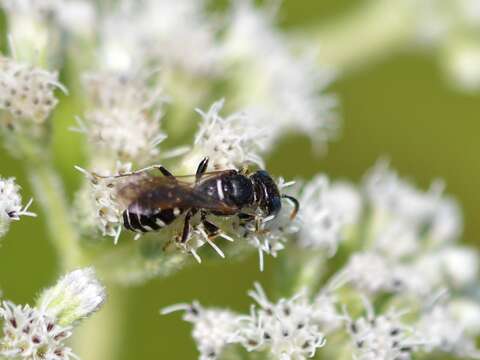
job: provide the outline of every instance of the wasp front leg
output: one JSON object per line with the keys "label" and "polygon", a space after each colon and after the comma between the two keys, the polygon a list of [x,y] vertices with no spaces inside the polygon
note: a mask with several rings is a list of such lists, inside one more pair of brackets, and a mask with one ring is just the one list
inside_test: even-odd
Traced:
{"label": "wasp front leg", "polygon": [[158,166],[157,168],[165,177],[174,178],[174,175],[168,170],[163,166]]}
{"label": "wasp front leg", "polygon": [[238,216],[240,225],[244,227],[248,224],[249,224],[255,221],[256,217],[253,215],[245,213],[240,213],[236,216]]}
{"label": "wasp front leg", "polygon": [[209,159],[210,158],[206,157],[202,159],[202,160],[199,164],[196,171],[196,182],[198,182],[206,171],[208,167]]}
{"label": "wasp front leg", "polygon": [[256,217],[253,215],[245,213],[240,213],[236,216],[238,216],[239,222],[239,226],[243,228],[245,232],[244,232],[243,236],[246,237],[250,232],[254,231],[251,226],[256,221]]}

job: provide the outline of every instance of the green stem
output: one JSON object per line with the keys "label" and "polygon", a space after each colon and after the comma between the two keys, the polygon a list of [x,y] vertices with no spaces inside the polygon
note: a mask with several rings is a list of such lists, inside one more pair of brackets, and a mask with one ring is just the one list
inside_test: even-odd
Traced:
{"label": "green stem", "polygon": [[402,1],[382,0],[371,0],[335,22],[325,25],[316,31],[316,39],[320,47],[319,60],[323,65],[331,66],[342,73],[353,70],[369,61],[380,59],[393,52],[404,48],[415,41],[416,29],[410,7]]}
{"label": "green stem", "polygon": [[52,160],[29,158],[27,168],[36,201],[42,206],[52,242],[58,253],[61,263],[61,267],[63,271],[67,271],[79,266],[84,265],[86,262],[79,246],[78,235],[69,217],[70,211],[66,201],[62,183],[51,164]]}
{"label": "green stem", "polygon": [[[78,235],[69,218],[69,211],[61,182],[51,165],[50,161],[35,162],[34,164],[30,161],[28,167],[35,197],[42,206],[45,214],[51,238],[60,258],[62,270],[64,272],[80,266],[84,266],[88,264],[86,256],[80,249]],[[74,348],[81,358],[92,360],[113,360],[118,358],[119,343],[124,329],[122,325],[126,301],[125,289],[118,288],[111,283],[107,284],[108,300],[99,312],[83,323],[75,330]]]}
{"label": "green stem", "polygon": [[289,255],[280,256],[277,263],[276,276],[276,297],[289,297],[303,290],[307,291],[308,295],[314,294],[323,275],[323,269],[326,260],[319,252],[302,250],[292,245],[285,253]]}
{"label": "green stem", "polygon": [[129,289],[108,285],[108,297],[107,301],[100,311],[79,326],[76,330],[73,339],[73,348],[82,359],[95,360],[115,360],[120,358],[121,345],[123,341],[122,336],[124,336],[126,311],[125,310],[128,305],[128,297],[126,293]]}

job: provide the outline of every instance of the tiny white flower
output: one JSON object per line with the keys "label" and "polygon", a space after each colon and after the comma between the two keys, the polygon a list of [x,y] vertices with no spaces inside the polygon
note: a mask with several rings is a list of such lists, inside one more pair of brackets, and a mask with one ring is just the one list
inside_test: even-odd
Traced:
{"label": "tiny white flower", "polygon": [[400,287],[400,284],[394,281],[391,264],[389,262],[384,256],[371,252],[359,252],[353,254],[350,258],[344,269],[337,273],[335,282],[341,283],[350,283],[359,290],[368,294],[374,294],[383,291],[393,291]]}
{"label": "tiny white flower", "polygon": [[447,286],[456,289],[464,289],[473,284],[477,281],[479,268],[478,254],[475,250],[466,247],[449,246],[434,251],[430,251],[420,255],[412,261],[411,268],[416,275],[415,279],[422,279],[428,284],[430,289],[440,289]]}
{"label": "tiny white flower", "polygon": [[426,310],[421,316],[416,326],[418,330],[426,339],[425,349],[429,352],[438,351],[450,353],[457,356],[468,358],[476,359],[480,358],[480,350],[476,349],[475,345],[474,338],[467,335],[465,325],[456,316],[448,304],[443,301]]}
{"label": "tiny white flower", "polygon": [[114,242],[117,243],[123,226],[123,222],[122,215],[127,205],[123,203],[118,195],[118,188],[123,184],[130,180],[134,181],[135,177],[128,177],[117,179],[108,176],[125,173],[130,171],[131,167],[130,163],[123,164],[117,162],[117,169],[114,174],[106,173],[102,173],[102,177],[90,172],[77,166],[76,169],[83,173],[86,177],[90,186],[90,196],[94,217],[94,221],[104,236],[106,235],[114,238]]}
{"label": "tiny white flower", "polygon": [[[386,232],[401,231],[405,241],[410,242],[415,238],[420,239],[420,235],[428,237],[428,241],[433,244],[451,241],[461,233],[462,227],[461,214],[454,200],[447,196],[443,195],[444,184],[439,181],[434,182],[428,191],[421,191],[397,175],[397,173],[390,169],[388,163],[380,160],[367,175],[364,186],[364,190],[373,212],[371,230],[372,236],[377,237],[385,236]],[[403,244],[404,249],[414,244]]]}
{"label": "tiny white flower", "polygon": [[328,334],[334,331],[339,329],[343,324],[342,316],[339,313],[337,309],[337,305],[339,302],[335,295],[334,295],[329,291],[322,290],[315,297],[312,303],[312,312],[310,315],[317,325],[321,328],[324,333]]}
{"label": "tiny white flower", "polygon": [[26,206],[22,206],[22,201],[20,193],[20,186],[16,184],[14,178],[9,178],[5,179],[0,177],[0,237],[4,235],[8,230],[10,222],[15,220],[19,220],[21,216],[35,216],[37,215],[27,210],[33,201],[31,199]]}
{"label": "tiny white flower", "polygon": [[393,220],[376,234],[372,241],[371,247],[376,251],[391,259],[399,259],[418,254],[420,250],[420,243],[419,236],[416,229],[402,221]]}
{"label": "tiny white flower", "polygon": [[146,86],[146,80],[141,77],[136,78],[132,76],[109,73],[98,73],[85,76],[86,89],[92,104],[91,109],[85,115],[85,124],[79,119],[79,128],[75,129],[86,134],[89,140],[94,146],[95,157],[103,155],[107,158],[113,159],[112,164],[117,160],[142,163],[148,162],[159,153],[157,145],[167,137],[160,129],[160,120],[162,116],[162,104],[165,99],[161,96],[162,91],[159,87],[151,90]]}
{"label": "tiny white flower", "polygon": [[304,247],[318,249],[326,249],[330,255],[334,255],[337,249],[339,243],[344,239],[346,226],[355,224],[359,217],[362,205],[360,196],[356,190],[351,186],[345,183],[337,183],[329,184],[328,178],[321,175],[316,177],[311,182],[307,183],[301,193],[299,201],[301,205],[299,215],[301,225],[299,235],[299,244]]}
{"label": "tiny white flower", "polygon": [[198,163],[198,157],[202,157],[208,156],[210,161],[210,165],[213,170],[234,169],[238,169],[246,164],[251,163],[263,168],[264,164],[259,152],[263,149],[262,142],[265,137],[261,126],[252,126],[247,120],[249,115],[246,113],[234,113],[224,118],[219,114],[222,109],[224,104],[224,99],[214,103],[206,113],[198,109],[197,111],[203,119],[195,136],[193,153],[199,156],[187,160],[190,162]]}
{"label": "tiny white flower", "polygon": [[257,221],[246,224],[245,228],[246,232],[246,241],[252,246],[257,249],[259,256],[260,270],[263,271],[264,267],[263,253],[276,257],[278,252],[284,249],[286,243],[291,235],[296,233],[300,230],[298,225],[291,217],[293,209],[284,203],[280,212],[273,218],[260,218],[257,229]]}
{"label": "tiny white flower", "polygon": [[196,301],[191,304],[179,304],[168,307],[162,310],[161,314],[167,314],[179,310],[186,311],[182,319],[193,324],[193,328],[192,335],[197,344],[200,355],[199,360],[214,360],[219,358],[224,348],[229,344],[235,341],[238,328],[238,316],[229,311],[218,309],[205,309]]}
{"label": "tiny white flower", "polygon": [[83,268],[71,272],[62,277],[54,286],[43,291],[38,301],[38,306],[40,311],[56,319],[58,324],[65,325],[75,324],[76,322],[89,316],[100,308],[103,304],[106,298],[106,292],[104,287],[97,278],[93,268]]}
{"label": "tiny white flower", "polygon": [[321,94],[332,77],[324,71],[320,70],[310,56],[296,57],[288,46],[288,42],[272,24],[272,14],[255,8],[252,0],[235,2],[225,41],[225,54],[228,62],[239,68],[238,83],[239,90],[238,101],[243,105],[255,111],[254,123],[264,125],[269,129],[268,140],[272,141],[288,131],[296,131],[310,135],[314,144],[320,147],[335,135],[337,128],[337,122],[332,110],[336,104],[332,97]]}
{"label": "tiny white flower", "polygon": [[[206,244],[212,247],[212,248],[220,257],[225,258],[225,255],[221,249],[216,243],[218,242],[209,236],[205,230],[202,224],[196,224],[191,230],[188,239],[183,243],[178,240],[179,235],[177,236],[176,241],[176,246],[183,252],[191,254],[195,259],[199,263],[201,263],[201,257],[198,255],[197,250]],[[217,237],[232,242],[235,240],[221,230]]]}
{"label": "tiny white flower", "polygon": [[20,63],[12,59],[0,56],[0,110],[4,110],[10,114],[12,119],[9,125],[14,127],[20,125],[23,120],[33,121],[35,123],[43,123],[48,117],[56,106],[58,101],[54,94],[56,88],[66,91],[64,87],[58,82],[58,73],[45,70]]}
{"label": "tiny white flower", "polygon": [[434,212],[432,221],[429,228],[428,235],[433,242],[442,243],[454,241],[461,235],[463,228],[462,212],[458,204],[453,198],[443,196]]}
{"label": "tiny white flower", "polygon": [[351,336],[354,347],[354,358],[360,360],[408,360],[412,358],[411,354],[415,351],[418,346],[423,344],[423,339],[419,337],[413,329],[402,323],[401,318],[404,313],[390,310],[385,314],[375,315],[372,306],[366,298],[364,299],[367,315],[356,319],[347,318],[348,329]]}
{"label": "tiny white flower", "polygon": [[420,225],[429,224],[432,218],[441,194],[440,184],[434,184],[429,192],[422,192],[406,181],[400,178],[394,171],[389,168],[388,162],[383,161],[379,161],[371,171],[367,175],[365,183],[365,191],[369,200],[372,204],[375,211],[387,215],[414,225]]}
{"label": "tiny white flower", "polygon": [[19,306],[5,300],[0,308],[0,315],[4,321],[3,330],[4,336],[0,341],[0,354],[7,358],[35,360],[45,359],[54,360],[60,360],[79,359],[68,346],[64,346],[64,341],[71,336],[71,327],[59,325],[55,318],[27,305],[23,306]]}
{"label": "tiny white flower", "polygon": [[335,275],[335,282],[341,285],[346,283],[350,284],[364,294],[376,294],[381,292],[406,294],[420,296],[427,294],[439,284],[435,282],[422,272],[416,264],[402,263],[375,252],[357,252],[352,255],[344,268]]}
{"label": "tiny white flower", "polygon": [[476,301],[468,298],[456,297],[451,299],[448,305],[448,310],[456,320],[461,328],[463,328],[468,336],[477,337],[480,335],[480,304]]}
{"label": "tiny white flower", "polygon": [[259,308],[252,306],[250,315],[242,318],[238,333],[240,343],[249,351],[258,351],[267,350],[275,359],[296,359],[300,360],[313,357],[318,349],[324,346],[326,342],[323,331],[312,317],[314,311],[305,294],[299,294],[290,299],[281,299],[276,303],[270,302],[259,284],[255,284],[255,290],[248,293],[257,303]]}
{"label": "tiny white flower", "polygon": [[464,287],[476,283],[478,279],[479,269],[479,257],[478,252],[474,249],[466,247],[452,246],[442,249],[439,253],[441,264],[441,269],[449,282],[453,287],[458,288]]}

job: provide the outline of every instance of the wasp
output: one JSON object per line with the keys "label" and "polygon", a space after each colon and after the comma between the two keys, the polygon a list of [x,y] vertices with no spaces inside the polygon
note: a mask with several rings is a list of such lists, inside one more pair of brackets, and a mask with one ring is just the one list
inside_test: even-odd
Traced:
{"label": "wasp", "polygon": [[[206,218],[210,214],[221,216],[238,216],[244,224],[257,219],[259,211],[263,220],[275,218],[281,210],[283,197],[289,200],[295,205],[290,217],[293,219],[299,210],[299,202],[293,197],[280,193],[278,186],[266,171],[260,170],[248,176],[245,170],[239,171],[235,169],[207,172],[209,159],[205,157],[198,165],[195,175],[183,176],[175,176],[163,166],[157,165],[134,172],[121,174],[113,177],[139,176],[135,180],[127,182],[118,188],[118,195],[126,203],[126,207],[122,215],[124,227],[131,231],[143,233],[160,230],[174,222],[179,216],[184,215],[183,230],[179,239],[184,244],[188,239],[190,234],[192,217],[200,212],[200,222],[210,239],[220,234],[219,227]],[[155,176],[145,173],[153,168],[161,172],[161,176]],[[193,182],[187,180],[194,177]]]}

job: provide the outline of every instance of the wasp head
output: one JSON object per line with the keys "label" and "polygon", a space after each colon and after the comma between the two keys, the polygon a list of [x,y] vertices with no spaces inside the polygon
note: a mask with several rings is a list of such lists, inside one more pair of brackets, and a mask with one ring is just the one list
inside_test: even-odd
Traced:
{"label": "wasp head", "polygon": [[256,203],[265,214],[265,216],[276,216],[280,212],[282,204],[281,203],[281,196],[277,185],[271,177],[268,172],[263,170],[259,170],[254,173],[250,178],[253,183]]}

